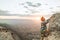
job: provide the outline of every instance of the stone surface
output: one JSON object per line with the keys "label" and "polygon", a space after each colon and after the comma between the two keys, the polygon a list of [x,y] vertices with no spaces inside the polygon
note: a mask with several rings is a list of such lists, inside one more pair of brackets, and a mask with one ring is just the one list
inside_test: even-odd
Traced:
{"label": "stone surface", "polygon": [[7,30],[7,29],[0,26],[0,40],[14,40],[12,36],[10,31]]}
{"label": "stone surface", "polygon": [[8,30],[8,29],[1,26],[0,27],[0,40],[20,40],[20,39],[15,33],[10,30]]}
{"label": "stone surface", "polygon": [[53,14],[50,18],[49,25],[51,33],[49,37],[47,38],[50,40],[60,40],[60,13],[55,13],[57,14]]}
{"label": "stone surface", "polygon": [[0,32],[0,40],[14,40],[12,37],[10,32]]}

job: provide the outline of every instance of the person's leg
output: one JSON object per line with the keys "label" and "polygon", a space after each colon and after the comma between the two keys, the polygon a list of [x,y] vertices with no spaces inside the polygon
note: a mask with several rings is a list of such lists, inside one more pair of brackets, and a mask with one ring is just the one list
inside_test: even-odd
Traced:
{"label": "person's leg", "polygon": [[44,36],[43,38],[42,36],[40,40],[44,40]]}
{"label": "person's leg", "polygon": [[48,37],[45,37],[44,40],[48,40]]}

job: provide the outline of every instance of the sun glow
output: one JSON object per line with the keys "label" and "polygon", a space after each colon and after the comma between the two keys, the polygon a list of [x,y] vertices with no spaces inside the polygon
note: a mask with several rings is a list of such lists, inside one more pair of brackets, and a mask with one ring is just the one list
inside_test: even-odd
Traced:
{"label": "sun glow", "polygon": [[39,21],[40,21],[40,17],[36,17],[36,20]]}
{"label": "sun glow", "polygon": [[40,17],[35,17],[34,23],[35,22],[36,23],[40,23]]}

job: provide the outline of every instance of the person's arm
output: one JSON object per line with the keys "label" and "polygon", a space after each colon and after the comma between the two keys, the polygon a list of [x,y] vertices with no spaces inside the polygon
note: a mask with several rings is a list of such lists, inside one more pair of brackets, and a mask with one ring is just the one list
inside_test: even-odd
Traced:
{"label": "person's arm", "polygon": [[48,23],[50,19],[47,19],[45,22],[46,25]]}

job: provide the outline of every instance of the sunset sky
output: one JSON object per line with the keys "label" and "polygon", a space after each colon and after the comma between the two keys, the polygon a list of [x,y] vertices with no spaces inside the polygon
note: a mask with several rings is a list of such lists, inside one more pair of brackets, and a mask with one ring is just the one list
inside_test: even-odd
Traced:
{"label": "sunset sky", "polygon": [[16,14],[27,15],[42,15],[53,14],[55,12],[59,12],[60,10],[60,0],[0,0],[0,10],[2,10],[9,11],[11,15],[12,14]]}

